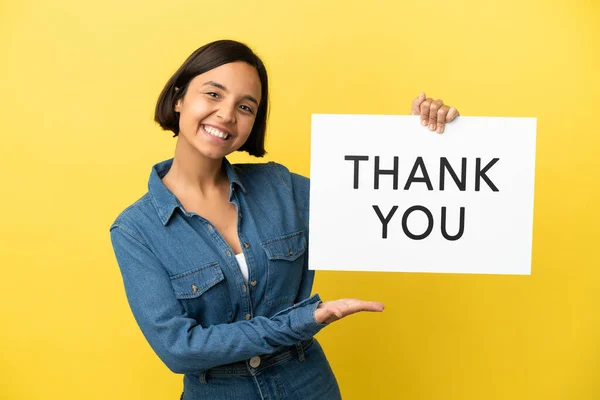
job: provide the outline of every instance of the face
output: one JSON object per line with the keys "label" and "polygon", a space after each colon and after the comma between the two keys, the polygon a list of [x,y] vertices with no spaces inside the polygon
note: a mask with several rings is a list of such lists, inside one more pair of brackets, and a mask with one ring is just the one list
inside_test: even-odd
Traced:
{"label": "face", "polygon": [[261,83],[256,69],[245,62],[234,62],[225,64],[197,76],[190,81],[186,94],[175,104],[175,111],[180,113],[179,128],[179,140],[183,140],[205,157],[211,159],[219,159],[237,150],[245,143],[249,136],[255,120],[261,98]]}

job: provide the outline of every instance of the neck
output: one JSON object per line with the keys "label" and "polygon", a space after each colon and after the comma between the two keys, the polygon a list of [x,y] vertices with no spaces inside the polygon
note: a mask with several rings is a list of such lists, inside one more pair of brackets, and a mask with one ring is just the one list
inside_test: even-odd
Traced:
{"label": "neck", "polygon": [[227,179],[226,173],[222,167],[223,158],[217,159],[209,159],[199,154],[196,149],[186,143],[184,139],[178,138],[177,142],[172,166],[162,181],[168,181],[171,186],[175,186],[181,189],[198,191],[201,193],[205,193],[216,187],[221,186]]}

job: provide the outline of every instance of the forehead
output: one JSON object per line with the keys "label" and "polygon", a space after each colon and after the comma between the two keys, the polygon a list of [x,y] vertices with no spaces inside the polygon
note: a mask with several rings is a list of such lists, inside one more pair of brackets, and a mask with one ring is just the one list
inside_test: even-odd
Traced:
{"label": "forehead", "polygon": [[256,68],[242,61],[224,64],[197,76],[190,82],[190,86],[199,88],[211,81],[219,84],[225,87],[229,93],[239,96],[249,95],[259,100],[261,93],[261,84]]}

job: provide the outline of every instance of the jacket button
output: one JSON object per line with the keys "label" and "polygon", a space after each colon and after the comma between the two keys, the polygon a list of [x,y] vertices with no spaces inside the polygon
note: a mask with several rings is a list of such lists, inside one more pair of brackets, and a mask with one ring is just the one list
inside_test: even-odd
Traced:
{"label": "jacket button", "polygon": [[251,319],[251,315],[250,314],[246,314],[245,317],[246,320],[250,320]]}
{"label": "jacket button", "polygon": [[247,286],[244,284],[242,287],[243,292],[245,293],[247,290]]}
{"label": "jacket button", "polygon": [[231,256],[231,252],[228,250],[227,249],[226,254],[227,256]]}
{"label": "jacket button", "polygon": [[257,281],[255,280],[254,280],[250,282],[251,286],[255,287],[257,285]]}
{"label": "jacket button", "polygon": [[192,290],[194,293],[198,292],[198,287],[194,284],[191,285]]}
{"label": "jacket button", "polygon": [[249,244],[245,242],[244,245],[245,248],[249,248],[251,246]]}
{"label": "jacket button", "polygon": [[253,356],[249,361],[249,363],[252,368],[256,368],[260,366],[261,362],[261,360],[259,356]]}
{"label": "jacket button", "polygon": [[294,254],[291,250],[290,248],[288,251],[290,256],[293,256]]}

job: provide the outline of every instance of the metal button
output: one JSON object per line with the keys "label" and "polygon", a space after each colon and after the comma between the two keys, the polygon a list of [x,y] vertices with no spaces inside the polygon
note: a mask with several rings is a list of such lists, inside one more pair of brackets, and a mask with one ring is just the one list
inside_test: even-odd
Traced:
{"label": "metal button", "polygon": [[231,256],[231,252],[228,250],[227,249],[226,254],[227,256]]}
{"label": "metal button", "polygon": [[257,285],[257,281],[255,280],[254,280],[250,282],[251,286],[255,287]]}
{"label": "metal button", "polygon": [[289,255],[292,256],[295,254],[290,250],[292,249],[288,249]]}
{"label": "metal button", "polygon": [[194,293],[198,292],[198,287],[194,284],[191,285],[192,290]]}
{"label": "metal button", "polygon": [[209,224],[208,226],[210,231],[214,231],[214,230],[213,226]]}
{"label": "metal button", "polygon": [[244,285],[242,285],[242,289],[244,293],[247,291],[247,287],[244,283]]}
{"label": "metal button", "polygon": [[251,246],[249,244],[245,242],[244,245],[245,248],[249,248]]}
{"label": "metal button", "polygon": [[250,320],[251,319],[251,315],[250,314],[246,314],[245,317],[246,320]]}
{"label": "metal button", "polygon": [[261,360],[259,356],[253,356],[249,361],[249,363],[252,368],[258,368],[260,365],[261,364]]}

